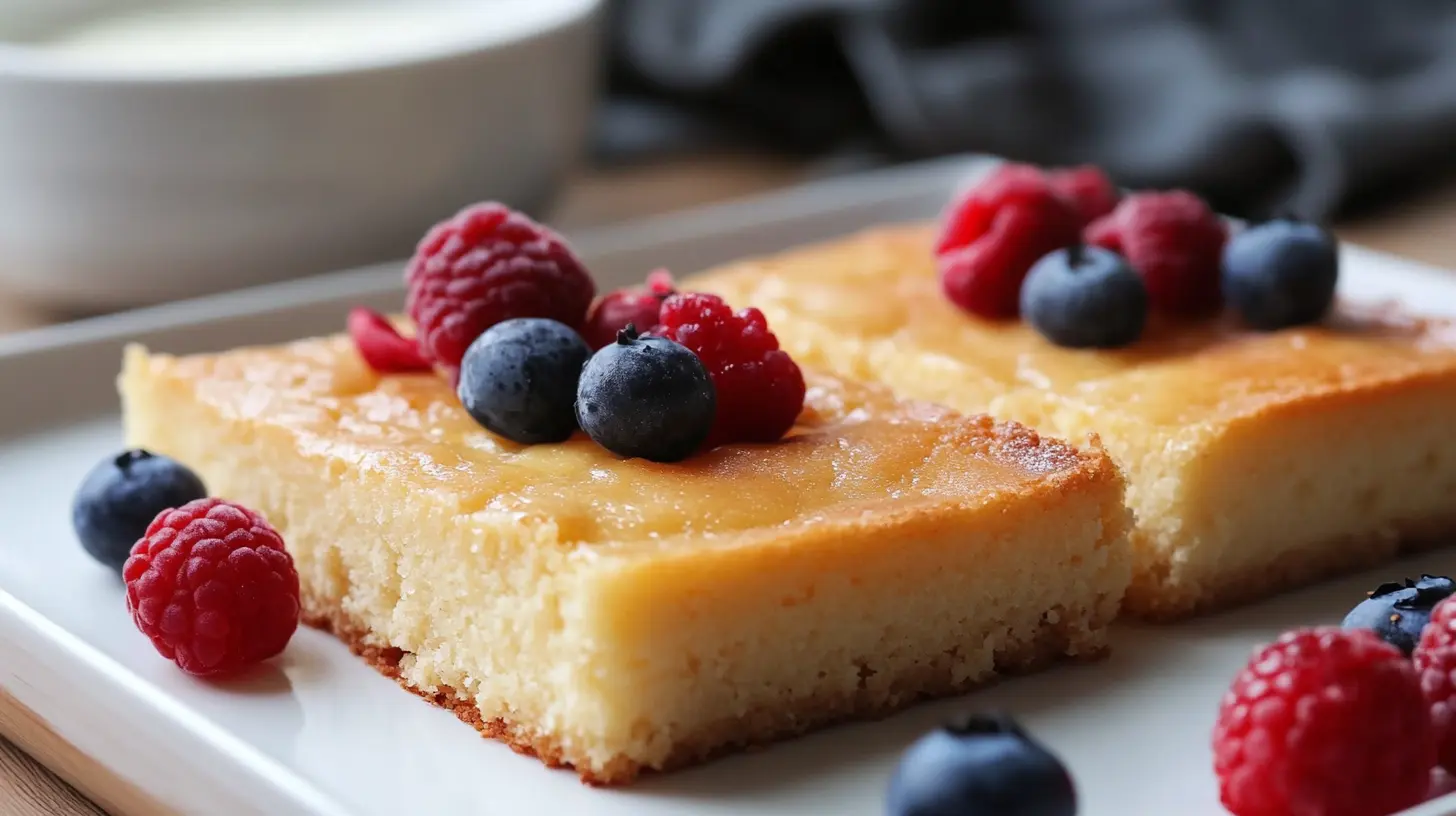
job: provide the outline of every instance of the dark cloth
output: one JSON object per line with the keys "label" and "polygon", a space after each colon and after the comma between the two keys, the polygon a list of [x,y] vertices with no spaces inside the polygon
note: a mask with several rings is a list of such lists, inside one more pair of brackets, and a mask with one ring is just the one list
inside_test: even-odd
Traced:
{"label": "dark cloth", "polygon": [[602,121],[600,149],[615,155],[748,140],[804,153],[863,151],[896,160],[957,152],[982,152],[1045,164],[1097,163],[1126,186],[1193,188],[1236,214],[1259,215],[1275,209],[1322,219],[1343,205],[1451,162],[1456,131],[1456,3],[1445,0],[1027,0],[1001,3],[972,0],[613,0],[609,16],[612,94]]}

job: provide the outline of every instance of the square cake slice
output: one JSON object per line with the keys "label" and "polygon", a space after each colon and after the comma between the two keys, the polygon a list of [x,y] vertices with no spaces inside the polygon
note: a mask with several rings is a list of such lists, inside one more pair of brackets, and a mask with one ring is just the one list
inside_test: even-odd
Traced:
{"label": "square cake slice", "polygon": [[987,322],[959,310],[940,293],[930,226],[884,227],[834,242],[710,271],[684,287],[718,293],[734,305],[760,307],[786,349],[808,365],[887,384],[906,397],[934,400],[966,412],[988,412],[1068,439],[1096,432],[1127,475],[1129,503],[1134,512],[1134,577],[1126,607],[1142,617],[1173,618],[1256,598],[1342,571],[1389,559],[1402,549],[1440,542],[1456,533],[1456,425],[1448,418],[1456,399],[1456,334],[1448,323],[1415,319],[1389,310],[1341,308],[1323,325],[1270,333],[1245,332],[1223,318],[1184,324],[1153,324],[1139,342],[1115,352],[1057,348],[1021,321]]}
{"label": "square cake slice", "polygon": [[894,399],[887,390],[814,375],[799,426],[779,444],[721,447],[674,465],[616,458],[582,436],[562,444],[522,447],[476,426],[443,381],[431,375],[378,376],[365,366],[346,337],[174,358],[130,347],[120,380],[127,442],[173,456],[199,471],[213,493],[255,507],[280,529],[299,568],[306,614],[416,692],[452,709],[485,733],[601,784],[627,783],[644,770],[693,764],[721,751],[790,736],[832,721],[883,714],[923,698],[955,694],[1003,675],[1101,652],[1131,574],[1123,478],[1094,440],[1082,451],[1018,426]]}

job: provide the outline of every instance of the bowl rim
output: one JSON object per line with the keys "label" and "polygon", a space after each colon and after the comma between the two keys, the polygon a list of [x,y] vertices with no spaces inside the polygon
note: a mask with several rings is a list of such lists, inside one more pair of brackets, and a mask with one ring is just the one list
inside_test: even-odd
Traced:
{"label": "bowl rim", "polygon": [[593,21],[600,13],[605,0],[535,0],[528,5],[549,10],[508,36],[492,35],[484,27],[472,37],[462,37],[441,48],[379,57],[365,52],[325,65],[261,70],[249,69],[225,69],[190,73],[173,69],[115,69],[46,58],[38,49],[0,38],[0,83],[18,81],[45,82],[103,86],[108,88],[174,86],[252,85],[392,72],[443,64],[486,53],[526,45]]}

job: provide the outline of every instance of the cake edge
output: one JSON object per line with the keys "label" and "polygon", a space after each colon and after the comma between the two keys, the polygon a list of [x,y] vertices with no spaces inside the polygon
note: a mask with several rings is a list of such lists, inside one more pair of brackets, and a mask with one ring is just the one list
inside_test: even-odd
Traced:
{"label": "cake edge", "polygon": [[796,708],[763,708],[736,719],[714,723],[696,739],[680,742],[661,765],[649,766],[619,754],[598,767],[585,767],[572,760],[553,735],[504,718],[486,719],[475,704],[449,685],[429,691],[405,681],[399,666],[408,652],[397,647],[376,645],[379,637],[339,608],[321,608],[312,599],[304,598],[302,623],[333,635],[372,668],[424,700],[449,711],[485,737],[501,742],[517,753],[538,759],[549,768],[575,770],[583,783],[599,787],[627,786],[644,774],[669,771],[700,764],[733,753],[757,750],[838,724],[881,719],[924,702],[958,696],[996,684],[1001,679],[1040,671],[1060,663],[1086,663],[1104,658],[1111,651],[1107,642],[1084,647],[1071,654],[1073,623],[1090,621],[1092,633],[1105,633],[1112,620],[1099,620],[1095,608],[1066,610],[1059,623],[1044,622],[1035,637],[997,653],[994,660],[995,674],[989,678],[944,682],[943,672],[928,671],[924,682],[900,699],[864,700],[849,696],[801,701]]}
{"label": "cake edge", "polygon": [[[1174,623],[1275,597],[1386,564],[1400,557],[1438,550],[1456,540],[1456,511],[1447,514],[1430,518],[1400,522],[1381,529],[1330,539],[1283,553],[1273,564],[1262,564],[1255,570],[1225,577],[1217,586],[1195,588],[1191,591],[1170,592],[1154,570],[1137,570],[1123,600],[1123,616],[1156,623]],[[1166,558],[1153,564],[1166,564]]]}

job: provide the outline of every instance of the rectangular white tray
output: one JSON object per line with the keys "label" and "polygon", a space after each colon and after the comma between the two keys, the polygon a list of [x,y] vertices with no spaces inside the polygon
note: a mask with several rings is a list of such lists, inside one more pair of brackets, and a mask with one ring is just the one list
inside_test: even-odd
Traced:
{"label": "rectangular white tray", "polygon": [[[69,500],[84,471],[120,446],[114,383],[122,343],[133,339],[170,352],[209,350],[340,330],[347,306],[399,307],[398,265],[147,310],[0,339],[0,687],[48,722],[58,735],[170,809],[185,813],[350,814],[582,814],[586,816],[878,814],[887,777],[904,746],[957,711],[994,708],[1012,711],[1066,760],[1080,788],[1083,816],[1218,814],[1208,741],[1219,696],[1252,647],[1295,625],[1338,622],[1352,602],[1381,581],[1419,572],[1456,573],[1456,551],[1439,552],[1198,622],[1157,628],[1119,625],[1110,659],[1011,681],[964,698],[922,706],[881,722],[851,725],[642,783],[627,790],[596,790],[515,754],[380,677],[327,635],[302,629],[274,669],[243,683],[209,684],[189,679],[157,656],[128,621],[117,579],[83,555],[69,527]],[[623,284],[659,265],[683,274],[722,261],[840,234],[875,223],[933,216],[952,191],[985,164],[963,158],[821,183],[792,191],[575,237],[575,243],[605,287]],[[1350,247],[1345,256],[1344,291],[1364,298],[1401,298],[1429,311],[1456,314],[1456,276]],[[1411,813],[1456,813],[1456,798],[1446,797]]]}

